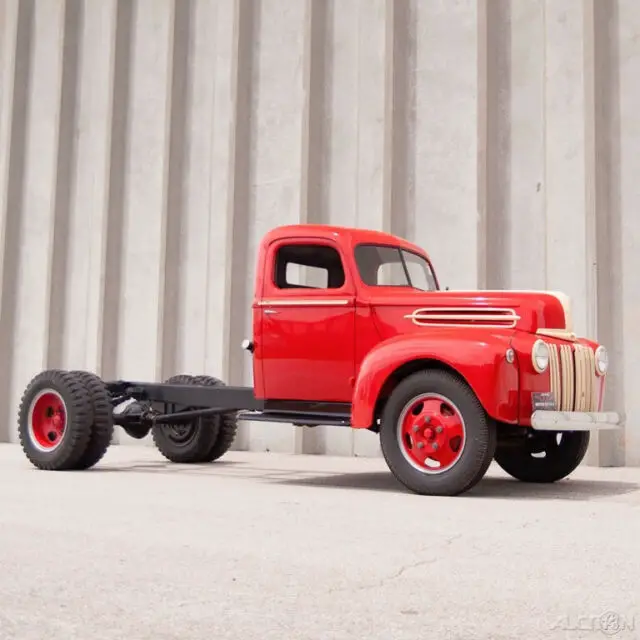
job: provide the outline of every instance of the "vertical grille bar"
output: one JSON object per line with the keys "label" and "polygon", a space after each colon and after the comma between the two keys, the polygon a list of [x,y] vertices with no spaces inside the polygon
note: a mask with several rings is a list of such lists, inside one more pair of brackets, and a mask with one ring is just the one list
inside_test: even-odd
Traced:
{"label": "vertical grille bar", "polygon": [[575,345],[575,359],[576,371],[580,373],[576,377],[578,383],[576,391],[576,411],[593,411],[597,410],[596,384],[595,375],[595,355],[591,348],[581,345]]}
{"label": "vertical grille bar", "polygon": [[575,379],[574,360],[571,346],[563,344],[560,348],[560,356],[562,372],[562,402],[561,411],[569,411],[573,410],[575,398],[574,391],[575,385],[574,383]]}
{"label": "vertical grille bar", "polygon": [[556,409],[561,410],[562,401],[561,400],[561,391],[562,387],[561,383],[559,359],[557,345],[551,343],[550,348],[550,375],[551,391],[553,394],[556,404]]}

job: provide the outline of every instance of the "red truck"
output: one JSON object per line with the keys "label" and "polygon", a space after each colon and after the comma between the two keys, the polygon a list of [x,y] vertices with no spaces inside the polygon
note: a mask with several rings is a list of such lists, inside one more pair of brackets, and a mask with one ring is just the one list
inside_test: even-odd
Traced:
{"label": "red truck", "polygon": [[220,458],[231,448],[239,420],[283,422],[302,427],[329,425],[368,430],[379,436],[382,452],[391,472],[408,490],[425,495],[460,495],[481,481],[493,459],[511,476],[526,482],[554,482],[569,475],[584,459],[592,430],[620,428],[621,415],[602,409],[608,363],[606,347],[573,334],[570,303],[564,294],[542,291],[443,291],[427,252],[408,241],[383,232],[324,225],[280,226],[266,234],[259,247],[252,312],[253,336],[241,345],[252,355],[254,387],[233,387],[207,375],[178,375],[162,383],[121,380],[106,382],[90,372],[47,370],[34,377],[26,389],[19,410],[19,439],[25,455],[37,468],[49,470],[86,469],[96,464],[109,448],[116,424],[137,439],[151,434],[156,447],[168,460],[178,463],[206,463]]}

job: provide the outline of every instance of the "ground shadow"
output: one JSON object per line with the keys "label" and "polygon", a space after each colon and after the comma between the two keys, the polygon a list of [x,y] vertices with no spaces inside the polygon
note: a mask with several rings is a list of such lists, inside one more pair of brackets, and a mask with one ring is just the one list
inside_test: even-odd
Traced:
{"label": "ground shadow", "polygon": [[[114,466],[97,466],[87,472],[92,473],[156,473],[178,475],[200,475],[204,477],[222,477],[254,480],[299,487],[411,493],[388,471],[370,472],[330,473],[305,469],[284,469],[264,468],[232,460],[221,460],[207,464],[176,464],[160,459],[159,461],[144,461]],[[593,480],[570,478],[551,484],[540,484],[524,483],[511,478],[487,475],[477,486],[463,495],[467,499],[514,499],[586,501],[595,499],[625,495],[640,490],[640,485],[633,482]]]}
{"label": "ground shadow", "polygon": [[[639,490],[640,485],[631,482],[583,480],[570,478],[551,484],[539,484],[525,483],[509,478],[487,476],[471,490],[463,495],[467,498],[480,498],[503,499],[524,498],[528,499],[586,501],[594,499],[624,495]],[[377,473],[354,473],[325,475],[300,479],[293,478],[281,481],[284,484],[302,486],[383,491],[408,492],[390,473],[379,472]]]}

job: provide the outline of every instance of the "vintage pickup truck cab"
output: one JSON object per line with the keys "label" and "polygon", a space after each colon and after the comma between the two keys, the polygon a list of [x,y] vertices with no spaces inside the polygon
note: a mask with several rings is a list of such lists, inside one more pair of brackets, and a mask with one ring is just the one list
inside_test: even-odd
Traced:
{"label": "vintage pickup truck cab", "polygon": [[622,422],[618,413],[602,411],[608,363],[606,347],[573,333],[570,301],[565,295],[549,291],[442,291],[432,261],[423,249],[399,237],[377,231],[322,225],[296,225],[277,227],[265,235],[259,247],[252,310],[252,336],[242,343],[252,359],[253,387],[227,387],[218,379],[200,375],[178,375],[163,383],[117,381],[104,383],[93,373],[46,371],[36,376],[25,390],[19,417],[20,438],[27,457],[42,469],[88,468],[100,460],[110,442],[114,425],[122,426],[128,434],[142,438],[151,432],[157,448],[170,460],[184,463],[214,461],[232,445],[238,420],[284,422],[303,427],[330,425],[367,430],[379,436],[382,453],[392,473],[409,489],[419,494],[456,495],[471,489],[484,475],[493,460],[517,480],[551,483],[570,474],[584,458],[592,430],[618,428]]}
{"label": "vintage pickup truck cab", "polygon": [[259,253],[253,309],[253,370],[256,397],[303,402],[343,404],[350,415],[350,427],[380,433],[382,451],[393,473],[407,486],[420,493],[464,491],[481,479],[493,458],[510,474],[522,480],[546,482],[563,478],[577,467],[585,455],[591,430],[618,427],[619,415],[602,411],[608,360],[605,347],[573,333],[570,301],[564,294],[547,291],[443,291],[427,252],[410,242],[382,232],[326,226],[297,225],[275,229],[264,237]]}

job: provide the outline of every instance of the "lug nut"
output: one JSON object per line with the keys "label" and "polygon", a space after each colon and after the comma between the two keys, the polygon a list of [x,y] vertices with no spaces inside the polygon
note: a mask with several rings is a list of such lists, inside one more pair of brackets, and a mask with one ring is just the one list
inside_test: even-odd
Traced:
{"label": "lug nut", "polygon": [[422,442],[419,442],[417,445],[418,448],[421,449],[425,446],[424,445]]}
{"label": "lug nut", "polygon": [[414,434],[416,432],[418,432],[419,428],[416,424],[413,428],[413,430]]}
{"label": "lug nut", "polygon": [[429,416],[428,415],[425,419],[425,424],[430,424],[431,420],[431,417]]}
{"label": "lug nut", "polygon": [[436,443],[435,442],[432,446],[433,450],[437,450],[438,448],[438,444]]}
{"label": "lug nut", "polygon": [[438,426],[436,429],[436,433],[442,433],[443,429],[442,426]]}

